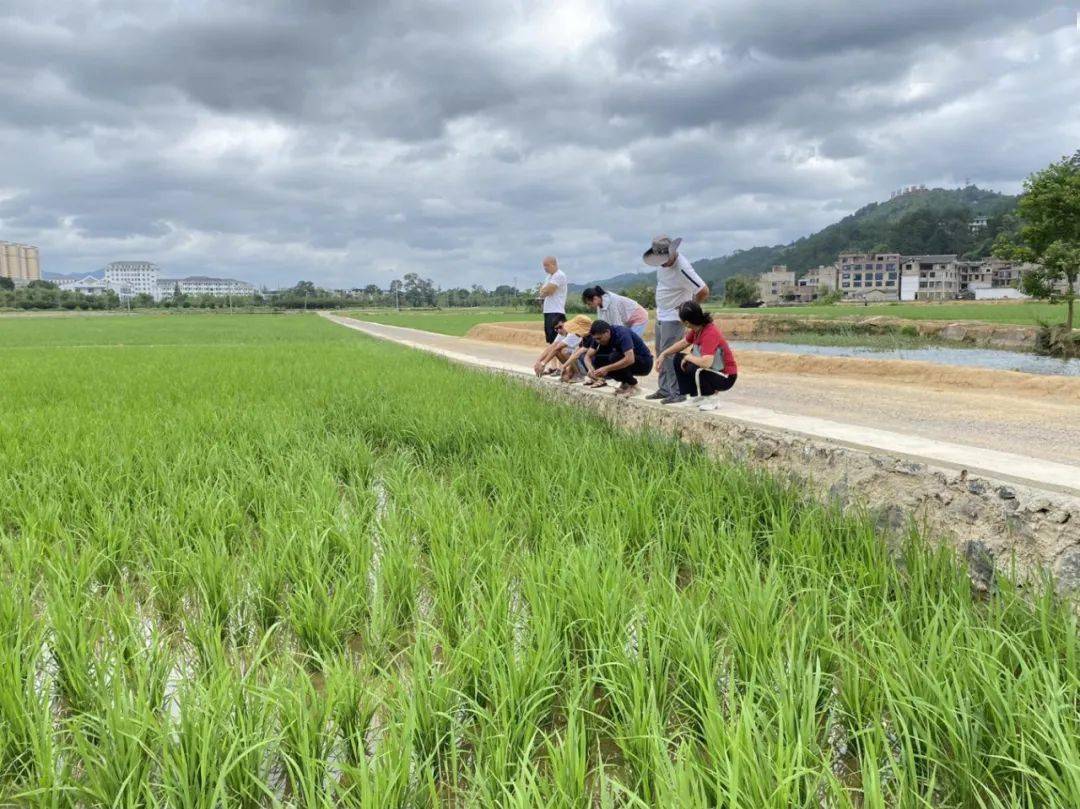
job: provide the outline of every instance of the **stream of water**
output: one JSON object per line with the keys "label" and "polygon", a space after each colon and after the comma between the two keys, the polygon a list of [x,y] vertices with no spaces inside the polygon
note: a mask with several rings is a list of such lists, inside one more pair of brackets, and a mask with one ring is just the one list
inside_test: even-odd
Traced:
{"label": "stream of water", "polygon": [[974,367],[996,370],[1010,370],[1043,375],[1075,376],[1080,378],[1080,359],[1060,359],[1025,353],[993,349],[932,347],[908,349],[882,349],[869,347],[813,345],[763,341],[731,341],[734,350],[757,350],[810,355],[880,359],[915,360],[953,366]]}

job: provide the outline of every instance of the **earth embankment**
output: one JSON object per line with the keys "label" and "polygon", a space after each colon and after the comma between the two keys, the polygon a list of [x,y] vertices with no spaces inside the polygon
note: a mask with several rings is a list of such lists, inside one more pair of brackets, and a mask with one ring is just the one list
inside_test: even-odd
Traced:
{"label": "earth embankment", "polygon": [[[895,385],[961,392],[971,391],[1080,404],[1080,378],[1045,376],[1017,372],[957,367],[919,361],[816,356],[742,349],[737,355],[741,371],[759,374],[792,374],[857,379]],[[542,325],[532,322],[481,324],[472,328],[466,336],[472,339],[518,346],[542,347],[544,343]],[[724,334],[737,339],[751,339],[754,335],[754,318],[717,318],[717,322]]]}

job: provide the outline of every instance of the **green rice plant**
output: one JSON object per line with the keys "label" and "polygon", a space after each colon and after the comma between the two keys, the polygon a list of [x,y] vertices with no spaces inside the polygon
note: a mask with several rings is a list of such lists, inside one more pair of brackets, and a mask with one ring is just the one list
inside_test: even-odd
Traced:
{"label": "green rice plant", "polygon": [[363,579],[339,577],[329,580],[310,570],[294,585],[288,600],[287,610],[290,624],[311,664],[316,665],[319,658],[339,654],[344,648],[348,636],[357,623],[356,613],[365,607],[365,597],[361,592],[364,587]]}
{"label": "green rice plant", "polygon": [[240,684],[227,669],[221,669],[213,677],[187,681],[180,686],[175,696],[179,717],[165,744],[162,766],[162,794],[170,805],[188,809],[217,805],[258,806],[273,794],[256,766],[254,772],[243,773],[244,766],[252,757],[259,758],[274,742],[273,735],[255,736],[237,715],[236,704],[243,701]]}
{"label": "green rice plant", "polygon": [[547,735],[544,742],[545,754],[551,785],[549,792],[554,805],[569,807],[584,805],[591,800],[590,784],[589,741],[586,729],[584,699],[581,687],[569,689],[566,700],[562,707],[564,719],[560,730]]}
{"label": "green rice plant", "polygon": [[0,703],[0,803],[17,805],[356,806],[1003,807],[1080,806],[1080,643],[1076,615],[1046,582],[1016,586],[1002,574],[992,592],[973,598],[970,580],[946,544],[913,531],[883,536],[868,515],[815,502],[792,486],[658,434],[631,434],[508,380],[479,374],[300,316],[104,318],[2,326],[12,348],[0,374]]}
{"label": "green rice plant", "polygon": [[330,806],[328,799],[330,787],[329,755],[333,747],[333,734],[330,724],[330,708],[333,698],[318,692],[309,674],[297,669],[269,687],[269,696],[277,710],[280,729],[279,753],[284,773],[287,792],[291,799],[305,806]]}
{"label": "green rice plant", "polygon": [[160,719],[148,705],[148,695],[143,688],[130,688],[121,677],[114,677],[99,688],[98,708],[92,712],[84,712],[72,720],[72,752],[80,761],[80,772],[72,784],[78,802],[124,807],[156,806],[154,791],[157,767],[154,751],[158,748],[161,731]]}
{"label": "green rice plant", "polygon": [[377,672],[371,670],[348,654],[331,659],[324,667],[326,687],[330,700],[331,719],[338,735],[346,763],[355,767],[361,766],[373,753],[369,739],[380,703],[372,688],[372,683],[376,681]]}
{"label": "green rice plant", "polygon": [[47,682],[41,675],[44,667],[43,652],[46,640],[45,627],[32,615],[30,596],[24,581],[21,587],[0,590],[0,783],[49,785],[56,776],[56,744],[52,730],[52,714],[48,690],[42,686]]}

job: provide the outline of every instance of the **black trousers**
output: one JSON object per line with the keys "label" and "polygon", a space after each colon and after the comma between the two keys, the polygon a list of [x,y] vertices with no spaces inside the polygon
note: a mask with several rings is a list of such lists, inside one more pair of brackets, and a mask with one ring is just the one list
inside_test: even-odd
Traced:
{"label": "black trousers", "polygon": [[[615,370],[607,374],[607,378],[632,386],[637,384],[637,377],[646,376],[652,372],[654,361],[652,356],[639,357],[635,356],[634,364]],[[595,368],[601,368],[623,358],[620,356],[613,360],[611,352],[598,351],[594,358],[593,364]]]}
{"label": "black trousers", "polygon": [[551,344],[556,339],[557,333],[555,327],[555,323],[557,318],[565,319],[565,313],[544,313],[544,329],[546,343]]}
{"label": "black trousers", "polygon": [[[737,375],[724,376],[717,372],[710,369],[703,369],[698,377],[699,366],[688,364],[689,370],[683,371],[682,362],[686,355],[682,352],[672,356],[672,360],[680,394],[705,396],[728,390],[735,385]],[[700,379],[701,390],[698,391],[697,379]]]}

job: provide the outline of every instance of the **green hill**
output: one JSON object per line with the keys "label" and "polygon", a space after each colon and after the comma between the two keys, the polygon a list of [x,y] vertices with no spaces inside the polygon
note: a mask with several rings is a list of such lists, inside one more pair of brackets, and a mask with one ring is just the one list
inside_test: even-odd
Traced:
{"label": "green hill", "polygon": [[[968,186],[960,189],[930,189],[908,193],[880,203],[872,203],[815,233],[786,245],[760,246],[738,251],[727,256],[696,261],[694,266],[706,281],[718,292],[726,279],[737,274],[755,275],[776,264],[785,264],[798,274],[821,264],[832,264],[840,251],[863,250],[878,252],[899,252],[906,255],[955,253],[964,257],[978,258],[987,256],[998,233],[1015,227],[1014,212],[1017,197]],[[654,283],[654,273],[624,274],[595,282],[616,290],[643,283]],[[975,235],[970,232],[969,224],[974,216],[988,216],[988,227]]]}

